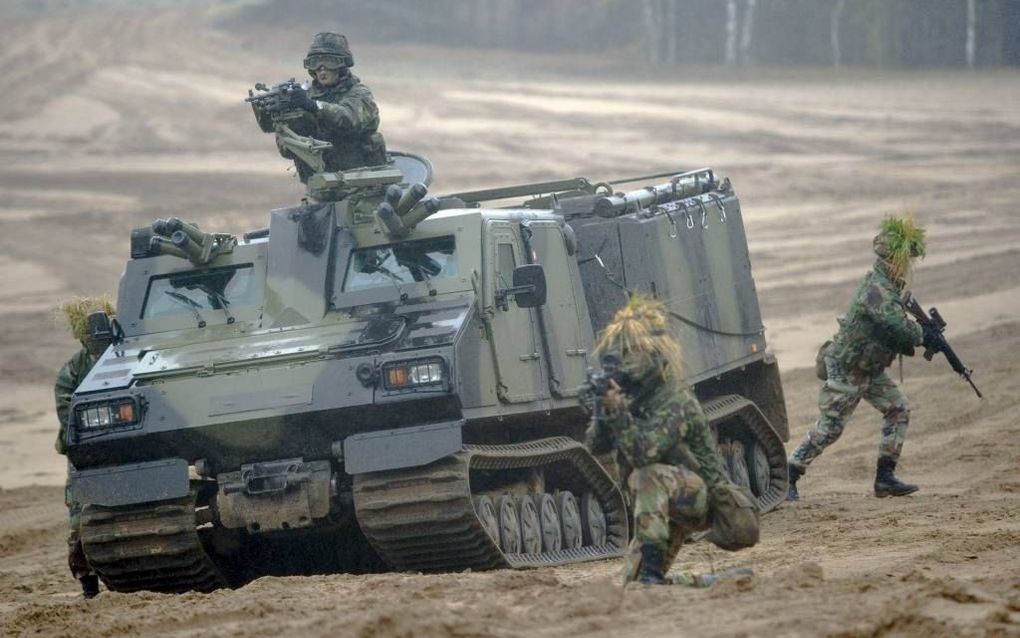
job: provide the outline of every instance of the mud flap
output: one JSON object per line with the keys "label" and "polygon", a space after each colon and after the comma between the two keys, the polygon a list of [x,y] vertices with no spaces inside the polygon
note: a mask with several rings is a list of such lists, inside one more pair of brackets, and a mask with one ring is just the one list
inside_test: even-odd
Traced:
{"label": "mud flap", "polygon": [[187,460],[178,458],[157,461],[69,472],[71,497],[74,502],[112,507],[181,498],[190,494]]}
{"label": "mud flap", "polygon": [[343,441],[343,455],[346,472],[350,475],[422,466],[459,451],[462,446],[462,430],[465,420],[457,420],[420,426],[370,432],[353,435]]}

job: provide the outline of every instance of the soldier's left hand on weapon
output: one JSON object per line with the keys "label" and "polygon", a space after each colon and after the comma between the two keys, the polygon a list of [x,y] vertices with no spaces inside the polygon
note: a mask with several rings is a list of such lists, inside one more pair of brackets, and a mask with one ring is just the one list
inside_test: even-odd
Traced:
{"label": "soldier's left hand on weapon", "polygon": [[603,400],[603,406],[607,414],[614,415],[619,413],[628,408],[629,404],[629,400],[626,395],[614,379],[608,380],[608,389]]}
{"label": "soldier's left hand on weapon", "polygon": [[292,108],[299,108],[307,111],[313,113],[319,110],[317,102],[309,97],[306,90],[299,86],[292,89],[288,92],[288,99],[289,103]]}
{"label": "soldier's left hand on weapon", "polygon": [[939,351],[942,349],[942,335],[936,326],[931,323],[922,324],[923,336],[923,340],[922,344],[926,350]]}

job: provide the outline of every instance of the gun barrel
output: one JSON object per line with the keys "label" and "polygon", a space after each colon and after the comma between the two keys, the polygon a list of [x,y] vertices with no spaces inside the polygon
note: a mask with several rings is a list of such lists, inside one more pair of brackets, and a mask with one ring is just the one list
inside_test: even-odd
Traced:
{"label": "gun barrel", "polygon": [[963,374],[964,378],[969,384],[975,392],[979,399],[983,398],[983,396],[979,389],[976,387],[969,374],[964,375]]}
{"label": "gun barrel", "polygon": [[683,199],[708,192],[715,187],[715,179],[711,170],[704,169],[675,176],[670,182],[633,191],[603,196],[595,200],[594,213],[601,217],[614,217],[646,208],[655,205]]}

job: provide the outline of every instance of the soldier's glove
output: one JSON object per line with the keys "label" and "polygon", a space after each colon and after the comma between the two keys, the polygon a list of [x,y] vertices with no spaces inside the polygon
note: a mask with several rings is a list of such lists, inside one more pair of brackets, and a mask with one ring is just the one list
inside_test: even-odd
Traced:
{"label": "soldier's glove", "polygon": [[307,111],[313,113],[319,110],[318,104],[308,96],[306,90],[301,87],[296,87],[288,92],[289,102],[292,108],[299,108]]}
{"label": "soldier's glove", "polygon": [[628,409],[629,407],[629,400],[626,395],[614,381],[610,381],[608,390],[607,390],[603,399],[603,406],[607,415],[614,416]]}

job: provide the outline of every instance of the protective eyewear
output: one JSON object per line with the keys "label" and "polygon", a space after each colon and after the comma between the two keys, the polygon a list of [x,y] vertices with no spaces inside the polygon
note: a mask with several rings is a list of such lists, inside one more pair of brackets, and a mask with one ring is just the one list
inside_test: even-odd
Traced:
{"label": "protective eyewear", "polygon": [[324,67],[330,70],[336,70],[344,67],[345,65],[339,56],[326,54],[315,54],[307,56],[304,60],[304,67],[308,70],[314,71],[320,67]]}

